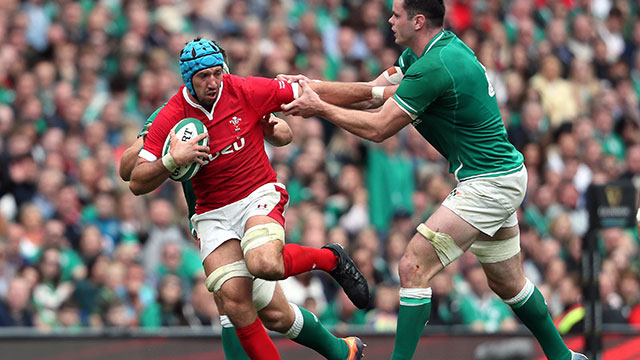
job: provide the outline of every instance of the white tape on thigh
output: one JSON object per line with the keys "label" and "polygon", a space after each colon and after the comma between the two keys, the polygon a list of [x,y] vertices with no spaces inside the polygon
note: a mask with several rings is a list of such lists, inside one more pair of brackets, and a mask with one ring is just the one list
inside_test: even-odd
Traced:
{"label": "white tape on thigh", "polygon": [[253,275],[247,270],[246,264],[244,260],[241,260],[222,266],[213,271],[207,278],[205,283],[208,290],[212,292],[217,293],[223,284],[225,282],[230,279],[234,277],[246,277],[253,278]]}
{"label": "white tape on thigh", "polygon": [[246,255],[248,251],[274,240],[285,241],[285,234],[284,229],[280,224],[274,223],[269,223],[265,224],[257,225],[248,229],[241,240],[242,253]]}
{"label": "white tape on thigh", "polygon": [[439,232],[434,232],[423,224],[421,224],[417,227],[417,231],[427,239],[432,244],[436,251],[436,253],[441,262],[445,267],[459,257],[464,253],[455,243],[451,236],[447,234]]}
{"label": "white tape on thigh", "polygon": [[259,278],[255,278],[253,284],[252,296],[254,304],[256,311],[259,311],[265,308],[271,301],[273,297],[275,290],[277,282],[275,281],[269,281]]}
{"label": "white tape on thigh", "polygon": [[503,240],[483,241],[477,241],[471,245],[470,249],[472,253],[476,255],[480,263],[497,263],[509,259],[520,252],[520,238],[519,234],[511,238]]}

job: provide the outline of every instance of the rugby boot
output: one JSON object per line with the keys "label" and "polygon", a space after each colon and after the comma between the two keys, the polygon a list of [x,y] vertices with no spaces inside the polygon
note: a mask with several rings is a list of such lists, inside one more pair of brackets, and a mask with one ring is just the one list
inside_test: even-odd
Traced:
{"label": "rugby boot", "polygon": [[353,261],[348,255],[340,244],[332,243],[322,247],[329,249],[336,255],[337,261],[337,266],[328,273],[340,284],[348,297],[356,307],[363,309],[367,307],[370,301],[368,284],[366,279]]}
{"label": "rugby boot", "polygon": [[346,360],[359,360],[364,357],[364,349],[366,346],[359,337],[348,337],[341,340],[345,341],[349,349],[349,353]]}

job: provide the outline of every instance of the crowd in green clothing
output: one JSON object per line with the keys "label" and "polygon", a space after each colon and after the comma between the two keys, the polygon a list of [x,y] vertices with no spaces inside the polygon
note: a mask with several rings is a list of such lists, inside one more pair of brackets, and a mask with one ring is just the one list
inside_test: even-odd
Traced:
{"label": "crowd in green clothing", "polygon": [[[151,112],[161,106],[181,85],[176,54],[195,34],[217,40],[227,51],[233,74],[273,77],[279,73],[302,73],[314,79],[367,82],[395,63],[402,50],[395,45],[387,22],[392,1],[318,0],[208,0],[198,9],[189,2],[132,0],[80,1],[8,1],[0,3],[0,326],[35,326],[43,329],[84,326],[218,326],[217,312],[204,285],[197,244],[190,235],[186,206],[179,184],[169,182],[148,197],[134,197],[117,175],[117,162]],[[584,8],[581,2],[448,0],[446,27],[459,35],[488,70],[511,142],[524,154],[529,180],[527,196],[519,212],[525,273],[547,297],[552,315],[561,316],[581,302],[574,275],[579,271],[581,241],[588,227],[584,196],[588,185],[622,179],[640,188],[640,20],[635,2],[599,2],[598,7]],[[329,278],[313,273],[313,280],[292,279],[308,296],[299,297],[328,327],[361,326],[392,332],[396,322],[399,259],[417,224],[425,220],[455,186],[444,159],[410,127],[381,144],[365,142],[317,118],[285,117],[295,136],[290,146],[266,149],[281,182],[286,185],[291,199],[286,215],[287,241],[318,247],[337,241],[348,249],[370,283],[374,296],[368,310],[355,310]],[[434,279],[431,324],[465,324],[479,331],[511,330],[513,318],[497,299],[486,294],[475,271],[475,259],[469,253]],[[637,230],[613,228],[599,234],[603,264],[601,293],[607,322],[634,322],[640,299]]]}

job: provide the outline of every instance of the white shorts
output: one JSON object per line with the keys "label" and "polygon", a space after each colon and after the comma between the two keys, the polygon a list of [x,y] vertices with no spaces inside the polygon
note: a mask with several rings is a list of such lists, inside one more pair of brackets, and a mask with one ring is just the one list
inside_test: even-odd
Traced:
{"label": "white shorts", "polygon": [[441,204],[451,210],[477,229],[492,237],[501,227],[511,227],[518,224],[516,211],[524,199],[527,185],[527,171],[523,164],[521,170],[511,174],[501,176],[480,178],[460,182]]}
{"label": "white shorts", "polygon": [[280,223],[284,228],[284,216],[289,200],[289,196],[284,185],[279,183],[268,183],[258,188],[245,198],[217,209],[192,216],[191,221],[199,237],[201,257],[203,261],[212,252],[224,242],[233,239],[240,239],[244,236],[245,226],[248,219],[254,216],[261,215],[269,216]]}

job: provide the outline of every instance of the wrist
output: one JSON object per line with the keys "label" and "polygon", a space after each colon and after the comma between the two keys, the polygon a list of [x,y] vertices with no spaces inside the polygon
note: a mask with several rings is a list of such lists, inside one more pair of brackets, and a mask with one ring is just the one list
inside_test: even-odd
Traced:
{"label": "wrist", "polygon": [[371,91],[372,99],[382,99],[384,98],[384,94],[385,86],[375,86],[371,88]]}
{"label": "wrist", "polygon": [[166,169],[170,172],[173,172],[179,167],[170,153],[166,153],[162,158],[162,163]]}

